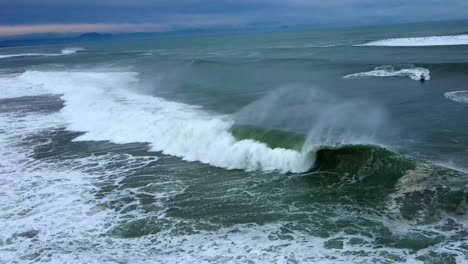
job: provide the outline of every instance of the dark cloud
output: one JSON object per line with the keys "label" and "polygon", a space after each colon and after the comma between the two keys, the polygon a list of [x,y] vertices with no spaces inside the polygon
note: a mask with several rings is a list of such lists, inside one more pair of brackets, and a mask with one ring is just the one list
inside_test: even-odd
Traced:
{"label": "dark cloud", "polygon": [[325,1],[311,0],[195,0],[159,0],[154,1],[148,0],[0,0],[0,26],[30,25],[45,24],[135,24],[155,25],[159,28],[173,29],[214,26],[218,23],[220,27],[227,26],[264,24],[285,25],[299,24],[336,25],[355,25],[379,23],[453,19],[458,18],[468,18],[468,0],[380,0],[329,0]]}

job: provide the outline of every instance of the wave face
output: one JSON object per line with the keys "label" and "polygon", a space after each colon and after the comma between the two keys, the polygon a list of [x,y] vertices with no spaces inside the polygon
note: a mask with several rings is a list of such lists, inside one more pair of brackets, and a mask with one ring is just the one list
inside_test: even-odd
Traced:
{"label": "wave face", "polygon": [[461,103],[468,103],[468,90],[460,90],[462,91],[458,91],[448,92],[443,95],[448,99]]}
{"label": "wave face", "polygon": [[416,67],[412,66],[408,68],[398,68],[394,66],[390,65],[386,65],[384,66],[380,66],[371,71],[351,74],[344,76],[343,78],[351,79],[356,78],[381,77],[399,77],[406,76],[414,80],[419,81],[422,75],[425,80],[430,80],[430,70],[420,67]]}
{"label": "wave face", "polygon": [[406,47],[429,46],[441,46],[464,45],[468,45],[468,35],[458,35],[454,36],[435,36],[425,37],[403,38],[398,38],[386,39],[374,41],[365,44],[357,45],[360,46],[378,46],[401,47]]}
{"label": "wave face", "polygon": [[284,172],[303,172],[311,168],[313,160],[309,158],[307,153],[283,148],[270,148],[266,144],[250,139],[238,140],[229,132],[233,123],[231,117],[227,116],[209,114],[197,107],[131,92],[125,88],[134,85],[138,82],[138,74],[131,72],[107,73],[75,72],[48,72],[28,71],[9,80],[10,85],[33,87],[35,93],[63,94],[65,105],[61,112],[68,125],[69,130],[86,132],[74,140],[85,141],[110,141],[115,143],[150,142],[153,151],[160,151],[166,154],[180,157],[187,161],[198,161],[215,166],[229,169],[260,170],[278,170]]}
{"label": "wave face", "polygon": [[0,55],[0,59],[6,58],[23,57],[46,56],[44,57],[51,56],[57,56],[68,55],[76,53],[85,50],[84,48],[76,47],[72,47],[68,48],[65,48],[61,50],[61,53],[28,53],[12,54],[8,54]]}

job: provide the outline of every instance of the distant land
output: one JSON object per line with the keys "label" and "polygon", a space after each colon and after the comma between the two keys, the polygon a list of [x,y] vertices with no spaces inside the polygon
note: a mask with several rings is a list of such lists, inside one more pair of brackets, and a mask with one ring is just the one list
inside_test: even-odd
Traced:
{"label": "distant land", "polygon": [[109,35],[92,32],[93,33],[86,33],[78,36],[72,37],[53,37],[35,38],[31,38],[25,37],[18,39],[12,39],[8,40],[0,41],[0,47],[24,46],[48,45],[58,44],[62,44],[77,43],[105,39],[113,36],[114,35]]}
{"label": "distant land", "polygon": [[231,34],[264,31],[270,31],[263,29],[230,29],[226,30],[200,29],[168,32],[156,32],[134,33],[124,33],[108,34],[92,32],[83,34],[76,36],[69,36],[65,37],[61,36],[42,36],[40,37],[31,35],[29,36],[24,36],[14,39],[0,40],[0,48],[5,47],[30,46],[47,45],[73,44],[87,42],[112,40],[121,39],[138,39],[159,37],[172,36],[182,36],[205,35],[216,35]]}

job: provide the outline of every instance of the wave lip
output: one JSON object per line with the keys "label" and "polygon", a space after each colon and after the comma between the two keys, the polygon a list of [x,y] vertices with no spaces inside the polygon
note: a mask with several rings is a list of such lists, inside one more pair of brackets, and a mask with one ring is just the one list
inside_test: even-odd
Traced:
{"label": "wave lip", "polygon": [[464,35],[442,36],[418,37],[406,38],[393,38],[374,41],[369,42],[364,44],[356,45],[357,46],[377,46],[400,47],[408,47],[431,46],[441,46],[464,45],[468,45],[468,35]]}
{"label": "wave lip", "polygon": [[385,65],[374,68],[372,71],[350,74],[345,76],[342,78],[351,79],[355,79],[373,77],[399,77],[406,76],[414,80],[419,81],[422,75],[425,80],[430,80],[430,72],[427,68],[417,67],[411,65],[406,68],[400,67],[400,68],[390,65]]}
{"label": "wave lip", "polygon": [[447,99],[455,101],[461,103],[468,103],[468,90],[459,90],[461,91],[456,91],[448,92],[444,93],[444,95]]}

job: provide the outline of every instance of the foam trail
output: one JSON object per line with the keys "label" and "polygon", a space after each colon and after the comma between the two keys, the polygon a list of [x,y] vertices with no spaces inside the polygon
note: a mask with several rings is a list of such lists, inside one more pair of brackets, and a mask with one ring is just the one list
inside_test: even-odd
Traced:
{"label": "foam trail", "polygon": [[118,143],[145,142],[150,143],[153,151],[161,151],[166,154],[180,157],[188,161],[198,161],[219,167],[230,169],[259,170],[278,170],[284,172],[302,172],[308,170],[312,165],[313,161],[306,154],[294,150],[279,148],[272,149],[263,143],[249,139],[243,140],[237,140],[230,132],[233,122],[232,117],[210,114],[194,106],[174,102],[170,102],[160,98],[137,94],[124,89],[138,81],[138,74],[133,72],[115,73],[67,72],[48,72],[28,71],[23,74],[13,78],[13,82],[30,87],[37,87],[53,94],[63,94],[62,98],[66,103],[61,113],[68,124],[68,130],[87,132],[75,140],[92,141],[106,140]]}
{"label": "foam trail", "polygon": [[460,90],[462,91],[458,91],[448,92],[443,95],[448,99],[461,103],[468,103],[468,90]]}
{"label": "foam trail", "polygon": [[34,57],[43,56],[60,56],[73,54],[85,50],[84,48],[76,47],[73,47],[69,48],[65,48],[61,50],[61,53],[31,53],[11,54],[6,54],[0,55],[0,59],[6,58],[21,57],[27,57],[36,56]]}
{"label": "foam trail", "polygon": [[377,67],[372,71],[350,74],[343,77],[344,78],[351,79],[356,78],[379,77],[396,77],[407,76],[414,80],[419,80],[423,75],[425,80],[430,80],[430,70],[421,67],[417,67],[403,68],[399,69],[393,66],[389,65]]}
{"label": "foam trail", "polygon": [[441,46],[464,45],[468,45],[468,35],[456,35],[452,36],[435,36],[425,37],[403,38],[396,38],[386,39],[374,41],[356,46],[378,46],[401,47],[407,47],[430,46]]}

